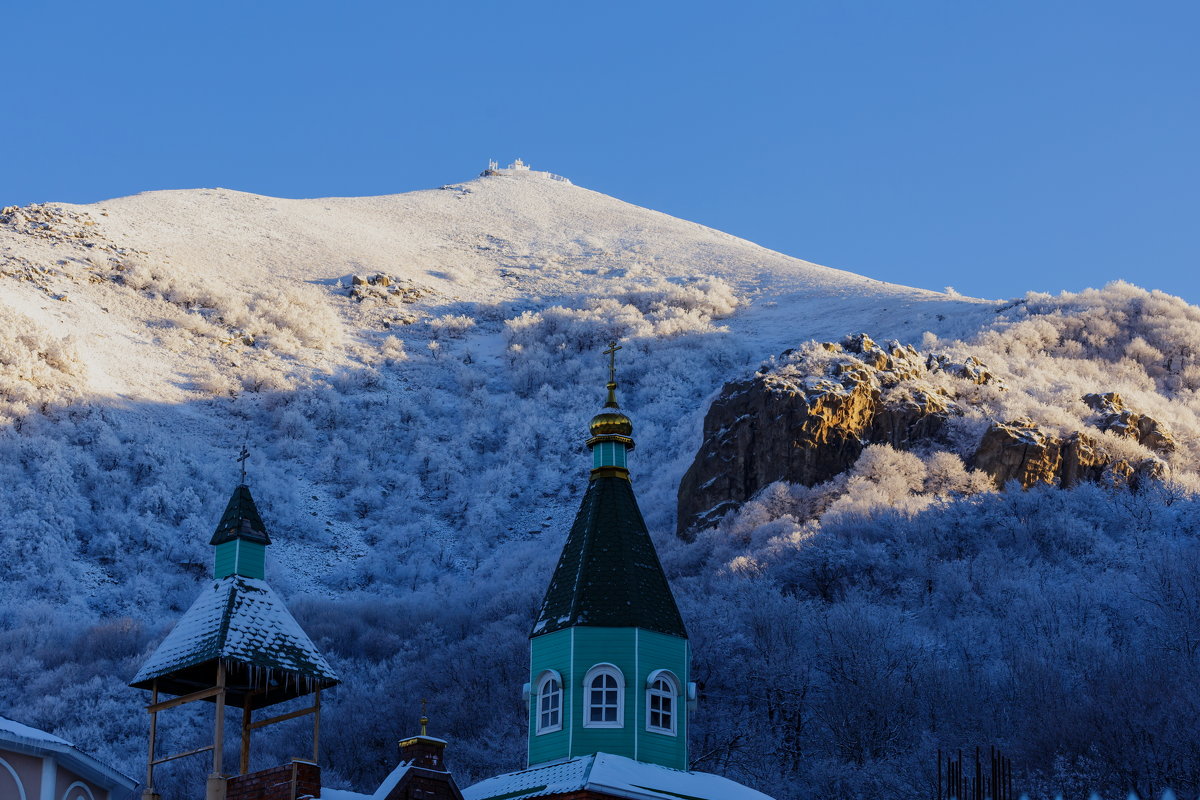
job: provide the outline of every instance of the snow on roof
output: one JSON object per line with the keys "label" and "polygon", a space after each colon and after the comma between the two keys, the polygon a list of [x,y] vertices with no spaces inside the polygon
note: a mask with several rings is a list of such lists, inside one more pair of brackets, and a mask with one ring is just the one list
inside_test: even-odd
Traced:
{"label": "snow on roof", "polygon": [[463,791],[465,800],[523,800],[585,790],[634,800],[773,800],[769,796],[723,777],[706,773],[681,771],[605,753],[597,753],[589,756],[537,766],[528,769],[491,778],[476,784]]}
{"label": "snow on roof", "polygon": [[265,581],[232,575],[211,584],[197,599],[138,672],[131,684],[136,686],[179,670],[219,658],[251,665],[290,672],[321,681],[338,681],[337,675],[282,602]]}
{"label": "snow on roof", "polygon": [[68,742],[47,732],[25,725],[4,717],[0,717],[0,739],[8,739],[7,734],[31,741],[71,746]]}
{"label": "snow on roof", "polygon": [[322,788],[321,796],[322,800],[383,800],[395,787],[408,771],[411,765],[410,761],[404,761],[399,764],[384,780],[373,794],[365,794],[353,791]]}
{"label": "snow on roof", "polygon": [[124,789],[128,794],[137,786],[135,781],[83,751],[61,738],[49,733],[0,716],[0,746],[35,755],[53,754],[62,764],[72,771],[106,789],[113,790],[113,798],[126,797],[115,790]]}

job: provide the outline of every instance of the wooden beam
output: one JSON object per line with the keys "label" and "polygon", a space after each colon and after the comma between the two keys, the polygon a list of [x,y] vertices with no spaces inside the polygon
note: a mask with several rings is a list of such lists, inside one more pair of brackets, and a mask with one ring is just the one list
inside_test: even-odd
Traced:
{"label": "wooden beam", "polygon": [[155,765],[185,757],[213,750],[214,748],[212,744],[189,751],[173,755],[158,759],[152,762]]}
{"label": "wooden beam", "polygon": [[225,666],[223,660],[218,660],[217,671],[217,686],[218,692],[216,698],[214,742],[213,767],[213,773],[217,775],[223,775],[224,722],[226,693],[225,689],[226,677]]}
{"label": "wooden beam", "polygon": [[251,729],[256,729],[277,723],[293,719],[310,714],[315,713],[320,709],[315,704],[314,706],[252,723]]}
{"label": "wooden beam", "polygon": [[318,763],[319,749],[320,718],[321,704],[321,689],[317,688],[313,707],[314,711],[313,746],[313,760],[314,764]]}
{"label": "wooden beam", "polygon": [[244,775],[248,773],[249,769],[250,743],[250,736],[252,717],[252,712],[250,704],[250,697],[244,699],[241,741],[241,750],[240,757],[239,774]]}
{"label": "wooden beam", "polygon": [[[147,710],[152,714],[188,703],[209,698],[218,695],[223,691],[223,687],[213,687],[175,698],[171,700],[160,702],[155,701],[149,706],[147,706]],[[156,691],[153,697],[157,697]]]}
{"label": "wooden beam", "polygon": [[[157,711],[150,710],[150,719],[149,743],[146,786],[147,790],[152,792],[153,788],[153,770],[155,761],[156,733]],[[152,710],[158,703],[158,693],[157,678],[152,682],[151,697],[151,706]]]}

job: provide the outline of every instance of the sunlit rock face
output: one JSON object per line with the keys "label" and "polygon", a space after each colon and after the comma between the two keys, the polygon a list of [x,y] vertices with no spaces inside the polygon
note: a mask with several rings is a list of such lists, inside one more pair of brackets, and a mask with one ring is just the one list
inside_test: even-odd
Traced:
{"label": "sunlit rock face", "polygon": [[991,379],[980,363],[962,364],[945,357],[924,357],[912,347],[889,341],[880,347],[863,333],[836,343],[823,343],[819,353],[783,353],[783,363],[763,369],[749,380],[727,384],[706,415],[702,446],[680,485],[678,505],[678,532],[682,535],[712,523],[771,483],[781,480],[810,486],[826,481],[852,466],[867,444],[885,443],[899,449],[944,440],[947,421],[959,412],[945,390],[924,380],[931,372],[952,371],[975,383]]}
{"label": "sunlit rock face", "polygon": [[[748,380],[727,384],[706,413],[700,450],[680,483],[677,511],[677,534],[686,537],[712,524],[776,480],[813,487],[851,469],[867,445],[885,444],[897,449],[922,451],[949,450],[958,453],[969,467],[988,475],[999,489],[1014,482],[1024,488],[1045,484],[1068,488],[1087,481],[1136,488],[1145,479],[1163,477],[1166,464],[1158,457],[1130,458],[1101,433],[1131,440],[1162,457],[1176,450],[1175,439],[1159,421],[1126,407],[1118,393],[1091,393],[1080,398],[1095,414],[1085,421],[1093,430],[1054,430],[1024,417],[1000,418],[993,400],[1007,388],[988,365],[976,357],[922,352],[894,341],[877,344],[863,333],[839,341],[806,346],[773,359]],[[954,427],[953,419],[970,416],[977,424]]]}
{"label": "sunlit rock face", "polygon": [[1160,422],[1151,417],[1126,408],[1121,395],[1115,392],[1103,393],[1093,393],[1085,395],[1081,400],[1099,414],[1095,424],[1100,430],[1111,432],[1119,436],[1132,439],[1154,451],[1163,454],[1170,454],[1176,450],[1176,441]]}
{"label": "sunlit rock face", "polygon": [[1083,482],[1102,482],[1136,487],[1146,477],[1162,477],[1164,470],[1163,462],[1153,458],[1131,460],[1115,456],[1096,438],[1077,431],[1062,438],[1045,432],[1027,418],[1005,423],[993,423],[985,433],[972,459],[972,466],[990,475],[1001,489],[1012,480],[1026,488],[1041,484],[1056,485],[1069,488]]}

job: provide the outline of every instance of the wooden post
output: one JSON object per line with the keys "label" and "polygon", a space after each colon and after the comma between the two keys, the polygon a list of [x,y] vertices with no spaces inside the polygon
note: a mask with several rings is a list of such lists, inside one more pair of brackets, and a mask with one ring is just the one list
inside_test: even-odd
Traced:
{"label": "wooden post", "polygon": [[225,666],[223,660],[218,660],[217,673],[217,688],[221,690],[216,696],[216,707],[213,770],[214,775],[221,775],[223,771],[223,760],[224,726],[226,691],[225,692],[226,681]]}
{"label": "wooden post", "polygon": [[[146,789],[147,793],[153,793],[154,780],[153,776],[155,759],[156,739],[156,731],[157,711],[150,711],[150,718],[149,742],[147,772]],[[158,691],[157,682],[156,678],[152,684],[151,695],[151,706],[156,705],[158,701]]]}
{"label": "wooden post", "polygon": [[314,708],[313,751],[313,760],[314,764],[318,763],[319,749],[319,736],[321,705],[321,689],[317,687],[315,695]]}
{"label": "wooden post", "polygon": [[244,700],[243,713],[239,774],[244,775],[249,772],[250,742],[250,736],[252,716],[249,693]]}

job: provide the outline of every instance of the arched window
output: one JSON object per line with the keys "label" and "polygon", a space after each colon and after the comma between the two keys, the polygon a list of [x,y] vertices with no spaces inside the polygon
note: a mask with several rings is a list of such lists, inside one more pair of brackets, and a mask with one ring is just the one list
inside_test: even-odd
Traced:
{"label": "arched window", "polygon": [[70,785],[64,794],[62,800],[95,800],[95,797],[91,790],[82,782],[76,781]]}
{"label": "arched window", "polygon": [[600,664],[591,668],[585,676],[585,703],[584,726],[600,728],[619,728],[623,726],[624,696],[624,680],[621,671],[612,664]]}
{"label": "arched window", "polygon": [[537,686],[537,720],[536,733],[539,735],[561,730],[563,719],[563,697],[561,676],[555,670],[546,670],[539,679]]}
{"label": "arched window", "polygon": [[671,735],[677,735],[678,703],[680,694],[678,681],[672,673],[666,670],[656,670],[648,676],[646,692],[646,727],[648,731]]}
{"label": "arched window", "polygon": [[21,779],[15,769],[4,759],[0,757],[0,796],[11,797],[15,800],[27,800],[27,795]]}

